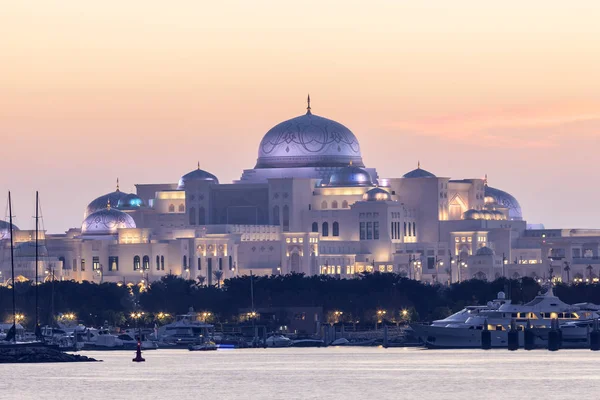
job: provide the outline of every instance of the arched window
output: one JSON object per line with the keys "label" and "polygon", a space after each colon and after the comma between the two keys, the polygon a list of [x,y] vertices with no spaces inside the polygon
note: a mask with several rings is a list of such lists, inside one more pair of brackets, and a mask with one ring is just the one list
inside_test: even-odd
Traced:
{"label": "arched window", "polygon": [[194,207],[191,207],[189,210],[189,224],[191,225],[195,225],[196,223],[196,211]]}
{"label": "arched window", "polygon": [[229,270],[233,270],[233,263],[231,254],[228,258]]}
{"label": "arched window", "polygon": [[187,261],[187,257],[185,254],[183,257],[182,266],[183,264],[183,269],[186,270],[188,269]]}
{"label": "arched window", "polygon": [[335,200],[334,200],[331,205],[332,210],[333,209],[337,209],[338,207],[338,202]]}
{"label": "arched window", "polygon": [[174,204],[170,204],[168,209],[169,213],[171,213],[175,212],[175,208]]}
{"label": "arched window", "polygon": [[178,211],[181,212],[185,212],[185,208],[184,204],[180,204],[178,208]]}
{"label": "arched window", "polygon": [[161,270],[164,271],[165,267],[165,263],[164,256],[161,256]]}
{"label": "arched window", "polygon": [[140,261],[141,263],[140,257],[136,255],[133,259],[133,267],[134,271],[140,270]]}
{"label": "arched window", "polygon": [[279,206],[275,206],[274,208],[273,206],[273,224],[276,225],[280,225],[280,219],[279,210]]}
{"label": "arched window", "polygon": [[342,203],[342,208],[348,208],[349,206],[347,199],[346,201],[345,199]]}
{"label": "arched window", "polygon": [[149,270],[149,256],[145,255],[143,258],[143,269],[145,270]]}
{"label": "arched window", "polygon": [[332,236],[336,237],[339,236],[339,223],[336,221],[334,221],[332,227]]}
{"label": "arched window", "polygon": [[414,222],[412,223],[413,227],[413,236],[416,236],[416,222]]}
{"label": "arched window", "polygon": [[322,201],[321,206],[322,209],[327,209],[327,203],[324,199],[324,201]]}
{"label": "arched window", "polygon": [[202,269],[202,261],[201,257],[198,257],[197,261],[197,265],[198,271],[201,271]]}
{"label": "arched window", "polygon": [[206,220],[205,209],[204,207],[200,207],[198,211],[198,224],[201,225],[206,225]]}
{"label": "arched window", "polygon": [[323,222],[322,227],[322,236],[324,236],[324,237],[329,235],[329,227],[327,222]]}
{"label": "arched window", "polygon": [[66,269],[66,263],[65,258],[61,256],[60,258],[59,256],[59,262],[61,262],[62,263],[61,268],[62,269]]}
{"label": "arched window", "polygon": [[405,221],[404,224],[403,236],[408,236],[407,233],[407,224]]}
{"label": "arched window", "polygon": [[289,231],[289,222],[290,224],[289,217],[289,207],[286,205],[284,205],[283,208],[283,231]]}
{"label": "arched window", "polygon": [[312,225],[312,232],[318,232],[318,224],[317,222],[313,222]]}
{"label": "arched window", "polygon": [[157,271],[160,270],[160,258],[157,254],[156,259],[156,269]]}

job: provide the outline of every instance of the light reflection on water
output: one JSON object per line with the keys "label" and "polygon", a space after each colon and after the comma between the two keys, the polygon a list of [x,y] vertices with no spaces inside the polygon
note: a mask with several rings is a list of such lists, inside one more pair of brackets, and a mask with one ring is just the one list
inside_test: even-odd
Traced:
{"label": "light reflection on water", "polygon": [[132,363],[133,352],[88,352],[82,353],[105,361],[101,363],[35,364],[0,365],[0,398],[21,399],[118,399],[125,398],[148,399],[195,399],[206,397],[213,399],[352,399],[367,398],[390,399],[493,399],[530,398],[558,399],[573,398],[597,398],[595,394],[600,388],[600,375],[597,368],[600,360],[600,353],[583,350],[542,351],[472,350],[432,350],[389,348],[331,347],[319,349],[310,348],[221,350],[214,352],[190,352],[186,350],[161,350],[144,352],[146,363]]}

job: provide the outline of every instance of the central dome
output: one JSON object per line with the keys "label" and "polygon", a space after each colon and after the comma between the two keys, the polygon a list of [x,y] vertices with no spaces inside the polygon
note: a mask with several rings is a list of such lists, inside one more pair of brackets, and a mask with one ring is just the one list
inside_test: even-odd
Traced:
{"label": "central dome", "polygon": [[132,217],[126,213],[112,208],[109,207],[95,212],[86,217],[82,225],[82,235],[113,235],[117,233],[118,229],[131,228],[136,228],[136,225]]}
{"label": "central dome", "polygon": [[342,167],[347,166],[351,163],[358,167],[364,167],[357,138],[347,127],[335,121],[315,115],[310,112],[310,99],[306,114],[283,122],[275,126],[267,132],[260,143],[256,168],[285,168],[308,167]]}

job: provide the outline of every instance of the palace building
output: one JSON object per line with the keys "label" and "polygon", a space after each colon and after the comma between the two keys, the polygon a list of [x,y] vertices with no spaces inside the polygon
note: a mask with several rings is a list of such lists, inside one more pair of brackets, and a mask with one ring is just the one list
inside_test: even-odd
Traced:
{"label": "palace building", "polygon": [[[550,229],[528,226],[518,200],[506,191],[489,186],[486,177],[456,179],[431,173],[420,166],[397,177],[384,177],[364,162],[357,136],[344,125],[312,113],[309,101],[306,113],[276,125],[265,134],[259,145],[256,166],[243,171],[238,181],[223,183],[213,174],[198,167],[169,183],[137,184],[135,193],[122,193],[117,182],[116,190],[102,195],[82,206],[83,223],[61,234],[41,233],[40,261],[43,265],[43,276],[64,279],[144,284],[170,273],[209,284],[238,275],[303,273],[308,275],[325,274],[348,279],[365,272],[392,272],[423,281],[445,283],[474,278],[493,280],[498,276],[517,277],[528,276],[540,279],[596,280],[599,271],[600,230]],[[35,274],[34,231],[14,229],[15,268],[20,280],[33,279]],[[0,220],[1,273],[4,278],[10,277],[9,224]],[[474,176],[482,176],[481,171],[474,171]]]}

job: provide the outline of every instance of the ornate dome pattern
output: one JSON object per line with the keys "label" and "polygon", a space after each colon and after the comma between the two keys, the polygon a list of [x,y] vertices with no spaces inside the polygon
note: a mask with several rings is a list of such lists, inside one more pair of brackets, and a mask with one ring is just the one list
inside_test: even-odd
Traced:
{"label": "ornate dome pattern", "polygon": [[374,186],[370,175],[367,171],[362,168],[351,165],[346,167],[345,167],[338,170],[331,175],[328,185],[329,186],[347,187],[352,186]]}
{"label": "ornate dome pattern", "polygon": [[[6,221],[0,220],[0,240],[7,239],[9,239],[11,235],[10,234],[10,223]],[[12,225],[13,231],[17,231],[20,229],[14,225],[14,224]]]}
{"label": "ornate dome pattern", "polygon": [[93,213],[86,217],[82,225],[82,235],[111,235],[116,234],[118,229],[129,228],[136,228],[136,224],[132,217],[125,212],[110,208],[104,208],[104,209]]}
{"label": "ornate dome pattern", "polygon": [[335,121],[312,114],[309,106],[306,114],[280,123],[268,131],[263,138],[259,146],[258,157],[256,168],[282,168],[305,167],[341,167],[348,166],[351,162],[358,167],[364,167],[357,138],[347,127]]}
{"label": "ornate dome pattern", "polygon": [[218,178],[214,175],[206,171],[202,170],[198,163],[198,168],[182,176],[179,181],[178,185],[178,189],[181,190],[185,189],[185,183],[193,181],[209,181],[217,184],[219,183]]}
{"label": "ornate dome pattern", "polygon": [[490,203],[495,203],[499,205],[508,209],[509,215],[509,220],[522,220],[522,212],[521,207],[516,198],[508,193],[498,189],[485,185],[485,202],[489,204]]}
{"label": "ornate dome pattern", "polygon": [[373,188],[368,191],[364,194],[363,195],[363,201],[391,201],[392,199],[390,194],[386,191],[380,188]]}

